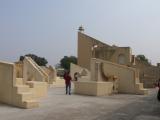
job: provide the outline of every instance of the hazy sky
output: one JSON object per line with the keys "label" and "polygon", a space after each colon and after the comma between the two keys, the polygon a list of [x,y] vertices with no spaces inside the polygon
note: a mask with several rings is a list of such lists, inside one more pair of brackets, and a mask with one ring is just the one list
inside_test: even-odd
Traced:
{"label": "hazy sky", "polygon": [[29,53],[33,53],[39,56],[45,57],[51,65],[56,65],[63,56],[68,55],[77,55],[77,30],[80,25],[83,25],[85,29],[85,33],[102,41],[110,45],[114,44],[120,46],[130,46],[134,54],[143,54],[150,59],[152,63],[160,62],[160,6],[160,0],[0,0],[0,60],[14,61],[18,60],[20,55],[23,55]]}

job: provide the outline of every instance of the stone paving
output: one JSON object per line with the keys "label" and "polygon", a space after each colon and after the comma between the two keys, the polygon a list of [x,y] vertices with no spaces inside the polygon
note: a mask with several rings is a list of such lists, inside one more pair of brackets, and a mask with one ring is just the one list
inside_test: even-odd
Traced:
{"label": "stone paving", "polygon": [[150,90],[150,94],[146,96],[136,95],[121,94],[109,96],[97,97],[92,96],[74,95],[72,92],[72,95],[65,95],[64,88],[50,88],[49,90],[48,97],[42,100],[41,101],[40,106],[39,108],[31,109],[22,109],[8,106],[4,104],[0,104],[0,120],[160,120],[160,104],[156,99],[156,90]]}

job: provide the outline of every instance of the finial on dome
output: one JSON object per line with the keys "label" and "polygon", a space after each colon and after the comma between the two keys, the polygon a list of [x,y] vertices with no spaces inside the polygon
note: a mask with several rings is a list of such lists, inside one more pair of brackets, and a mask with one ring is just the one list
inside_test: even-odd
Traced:
{"label": "finial on dome", "polygon": [[78,28],[79,32],[83,32],[84,30],[83,26],[82,25]]}

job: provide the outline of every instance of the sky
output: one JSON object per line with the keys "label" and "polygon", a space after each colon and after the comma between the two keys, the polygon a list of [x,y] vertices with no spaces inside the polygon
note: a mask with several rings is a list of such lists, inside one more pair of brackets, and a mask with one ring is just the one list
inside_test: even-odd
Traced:
{"label": "sky", "polygon": [[72,55],[77,56],[77,30],[80,25],[83,25],[86,34],[95,38],[101,41],[111,45],[124,46],[131,46],[133,54],[137,55],[140,54],[144,54],[149,60],[153,65],[160,61],[160,47],[159,49],[160,41],[160,0],[0,0],[0,60],[14,62],[18,60],[20,55],[24,55],[30,53],[43,57],[47,59],[50,65],[56,65],[63,56],[68,56]]}

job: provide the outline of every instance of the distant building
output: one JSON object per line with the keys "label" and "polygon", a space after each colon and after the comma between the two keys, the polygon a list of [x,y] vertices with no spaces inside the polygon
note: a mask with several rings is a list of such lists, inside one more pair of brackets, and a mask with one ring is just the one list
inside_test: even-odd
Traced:
{"label": "distant building", "polygon": [[65,70],[64,68],[58,68],[56,70],[57,72],[57,76],[62,77],[63,77]]}

